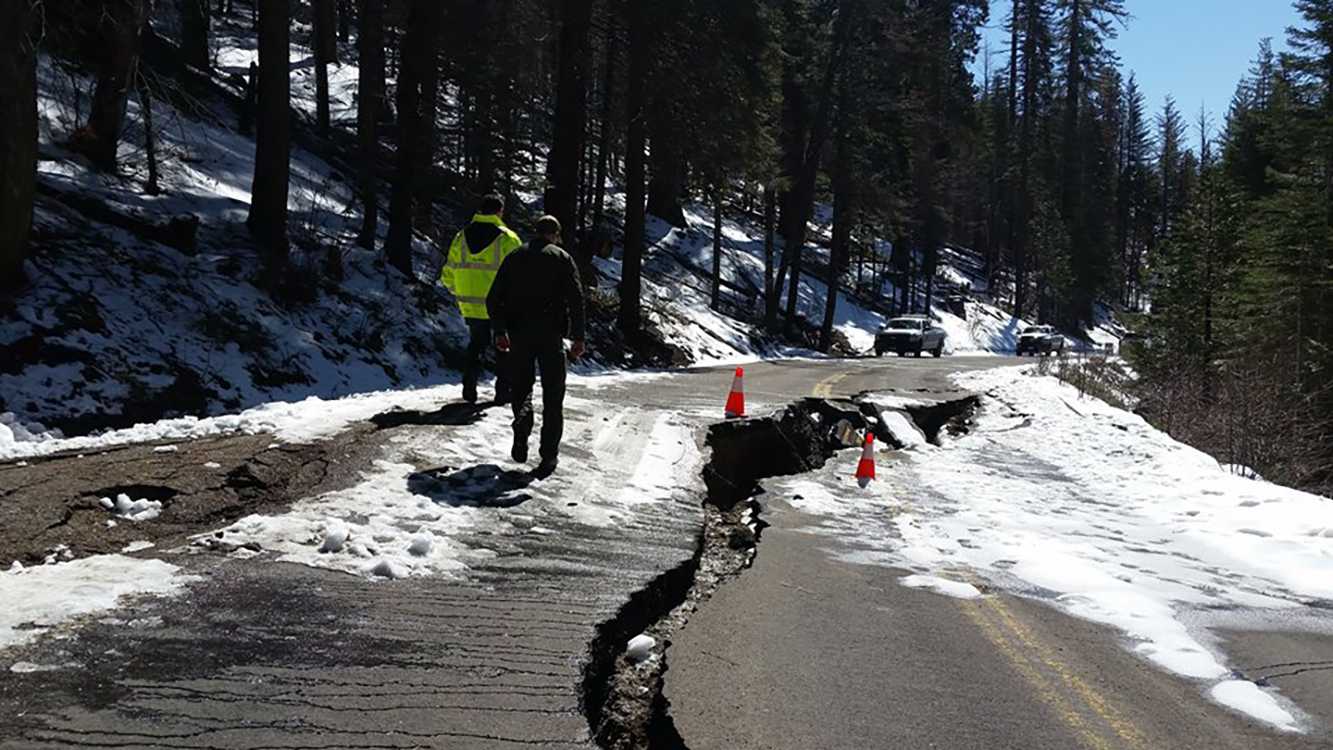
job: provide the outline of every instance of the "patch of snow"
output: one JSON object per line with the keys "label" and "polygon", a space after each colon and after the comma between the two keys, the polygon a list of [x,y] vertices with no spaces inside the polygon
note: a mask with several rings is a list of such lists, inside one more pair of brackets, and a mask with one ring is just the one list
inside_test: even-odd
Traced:
{"label": "patch of snow", "polygon": [[179,451],[179,445],[165,445],[163,446],[158,446],[153,449],[153,453],[173,453]]}
{"label": "patch of snow", "polygon": [[163,508],[163,502],[144,499],[133,500],[127,495],[123,493],[117,495],[114,501],[110,498],[104,497],[98,500],[102,507],[112,512],[119,517],[135,522],[154,520],[161,515]]}
{"label": "patch of snow", "polygon": [[1215,685],[1209,694],[1215,701],[1240,713],[1248,715],[1286,732],[1300,732],[1300,726],[1294,716],[1283,707],[1272,693],[1265,691],[1253,682],[1242,680],[1230,680]]}
{"label": "patch of snow", "polygon": [[154,548],[156,544],[143,540],[133,541],[124,547],[121,552],[124,554],[130,554]]}
{"label": "patch of snow", "polygon": [[678,414],[625,408],[608,415],[601,404],[573,392],[565,399],[567,441],[581,448],[567,452],[554,476],[536,482],[526,468],[510,465],[506,456],[512,437],[511,420],[499,410],[489,410],[474,424],[416,430],[395,437],[379,460],[351,487],[302,500],[281,514],[246,516],[219,532],[194,536],[192,547],[252,555],[259,550],[281,560],[363,576],[462,576],[472,562],[492,559],[496,552],[479,545],[480,539],[547,533],[562,522],[607,527],[634,523],[639,515],[658,511],[662,503],[684,501],[688,491],[681,477],[698,477],[701,457],[687,421]]}
{"label": "patch of snow", "polygon": [[920,430],[908,415],[898,411],[886,410],[881,413],[881,421],[884,426],[894,438],[908,450],[914,450],[928,445],[925,435]]}
{"label": "patch of snow", "polygon": [[625,654],[633,662],[641,662],[646,660],[653,655],[653,650],[656,646],[656,640],[651,636],[644,634],[639,634],[630,639],[627,644]]}
{"label": "patch of snow", "polygon": [[350,535],[350,531],[344,522],[333,520],[327,524],[323,540],[319,548],[320,553],[337,553],[341,551],[348,540]]}
{"label": "patch of snow", "polygon": [[40,664],[24,661],[19,661],[12,664],[9,668],[11,672],[21,674],[56,671],[77,666],[70,664]]}
{"label": "patch of snow", "polygon": [[385,391],[355,395],[333,400],[311,397],[298,402],[276,402],[264,404],[237,414],[205,418],[186,417],[166,420],[108,432],[101,435],[6,444],[0,442],[0,460],[45,455],[62,451],[91,450],[117,445],[165,440],[188,440],[227,434],[272,434],[291,443],[304,443],[335,435],[355,423],[394,409],[430,410],[462,396],[459,386],[439,386],[425,389]]}
{"label": "patch of snow", "polygon": [[425,557],[429,555],[433,547],[434,539],[433,535],[427,534],[421,534],[413,538],[408,550],[409,554],[418,557]]}
{"label": "patch of snow", "polygon": [[943,595],[965,600],[981,598],[982,594],[976,587],[968,583],[950,580],[936,576],[917,574],[901,577],[899,583],[910,588],[930,590]]}
{"label": "patch of snow", "polygon": [[53,565],[46,565],[0,573],[0,600],[11,604],[0,609],[0,648],[28,643],[49,630],[73,618],[113,609],[123,597],[134,595],[168,595],[178,591],[194,577],[179,574],[179,567],[158,560],[130,558],[119,555],[101,555]]}

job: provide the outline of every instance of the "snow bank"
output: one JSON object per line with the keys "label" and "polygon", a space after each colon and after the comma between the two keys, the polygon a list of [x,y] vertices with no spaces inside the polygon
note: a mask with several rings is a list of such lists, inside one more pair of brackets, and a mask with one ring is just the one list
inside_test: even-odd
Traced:
{"label": "snow bank", "polygon": [[273,434],[281,440],[291,442],[308,442],[331,436],[346,429],[350,425],[396,408],[430,410],[461,397],[459,386],[438,386],[430,388],[382,391],[329,400],[313,397],[296,402],[272,402],[236,414],[204,418],[188,417],[165,420],[92,436],[5,443],[0,439],[0,462],[62,452],[88,452],[118,445],[168,440],[187,440],[227,434]]}
{"label": "snow bank", "polygon": [[1030,376],[1030,368],[1004,368],[956,376],[959,385],[991,396],[972,434],[926,456],[909,454],[913,500],[892,523],[901,539],[887,557],[893,563],[930,571],[965,565],[990,578],[994,585],[1051,600],[1069,613],[1116,628],[1132,641],[1134,651],[1165,669],[1188,677],[1220,683],[1214,698],[1277,727],[1295,726],[1292,718],[1263,691],[1221,685],[1231,674],[1224,655],[1209,647],[1216,640],[1195,627],[1190,611],[1215,613],[1298,609],[1307,601],[1333,599],[1333,540],[1324,535],[1333,527],[1333,504],[1323,498],[1231,475],[1206,455],[1171,439],[1133,414],[1087,398],[1054,378]]}
{"label": "snow bank", "polygon": [[138,559],[117,555],[102,555],[68,562],[16,569],[0,573],[0,601],[11,604],[0,608],[0,648],[28,643],[55,626],[76,617],[113,609],[122,597],[134,595],[165,595],[175,593],[195,578],[179,574],[177,566],[153,559]]}

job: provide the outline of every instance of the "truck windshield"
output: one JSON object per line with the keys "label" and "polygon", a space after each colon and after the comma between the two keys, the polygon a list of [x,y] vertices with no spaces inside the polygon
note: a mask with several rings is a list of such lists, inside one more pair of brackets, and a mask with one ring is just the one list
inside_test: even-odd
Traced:
{"label": "truck windshield", "polygon": [[924,322],[919,320],[911,319],[895,319],[890,322],[888,327],[892,329],[921,330],[924,328]]}

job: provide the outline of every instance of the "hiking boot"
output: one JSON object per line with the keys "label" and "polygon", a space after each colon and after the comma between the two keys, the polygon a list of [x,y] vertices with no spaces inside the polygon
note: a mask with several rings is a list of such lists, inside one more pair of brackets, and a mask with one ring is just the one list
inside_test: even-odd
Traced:
{"label": "hiking boot", "polygon": [[555,473],[559,463],[558,458],[547,458],[542,460],[533,472],[534,479],[546,479]]}
{"label": "hiking boot", "polygon": [[478,394],[476,385],[466,385],[465,383],[463,390],[463,397],[464,401],[470,404],[475,404],[478,399]]}
{"label": "hiking boot", "polygon": [[516,463],[523,464],[528,460],[528,441],[526,436],[521,438],[516,434],[511,451],[511,457]]}

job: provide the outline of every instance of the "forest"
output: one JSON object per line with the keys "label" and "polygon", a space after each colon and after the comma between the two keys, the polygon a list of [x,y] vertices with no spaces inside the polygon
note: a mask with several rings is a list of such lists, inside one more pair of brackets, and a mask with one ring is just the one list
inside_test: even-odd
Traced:
{"label": "forest", "polygon": [[[1302,24],[1288,31],[1284,52],[1263,39],[1225,115],[1184,112],[1173,100],[1149,103],[1113,51],[1115,36],[1132,18],[1124,0],[1017,0],[1002,18],[983,0],[324,0],[11,0],[0,7],[0,89],[7,94],[0,135],[0,297],[23,298],[30,261],[45,251],[31,219],[43,192],[38,178],[38,61],[55,58],[93,81],[64,145],[101,173],[124,174],[126,154],[147,164],[142,192],[158,191],[153,122],[136,124],[145,142],[125,145],[130,101],[182,100],[217,77],[217,30],[225,23],[258,35],[258,64],[236,76],[236,130],[253,138],[254,167],[245,226],[264,263],[254,283],[274,295],[302,299],[316,278],[337,284],[341,255],[294,232],[288,179],[294,143],[350,165],[360,205],[353,244],[383,256],[385,273],[413,278],[412,243],[446,244],[457,227],[434,212],[457,215],[490,191],[561,219],[565,246],[585,265],[615,244],[622,267],[612,323],[631,346],[643,335],[641,281],[647,216],[683,226],[685,206],[708,206],[715,216],[746,216],[766,228],[762,326],[776,336],[795,334],[800,275],[826,274],[829,290],[851,286],[900,312],[930,312],[939,302],[936,265],[947,246],[978,252],[998,302],[1013,316],[1076,331],[1112,309],[1135,332],[1125,347],[1137,411],[1178,439],[1286,485],[1333,491],[1333,0],[1295,0]],[[312,120],[292,114],[291,79],[296,56],[314,65],[318,106]],[[355,110],[338,114],[329,103],[329,69],[355,64]],[[812,262],[811,220],[822,206],[832,210],[826,263]],[[985,24],[1004,26],[1008,48],[976,64]],[[837,295],[828,293],[825,319],[810,324],[823,351],[831,349]],[[714,254],[713,304],[722,296],[719,237]],[[191,226],[152,225],[153,231],[191,233]]]}

